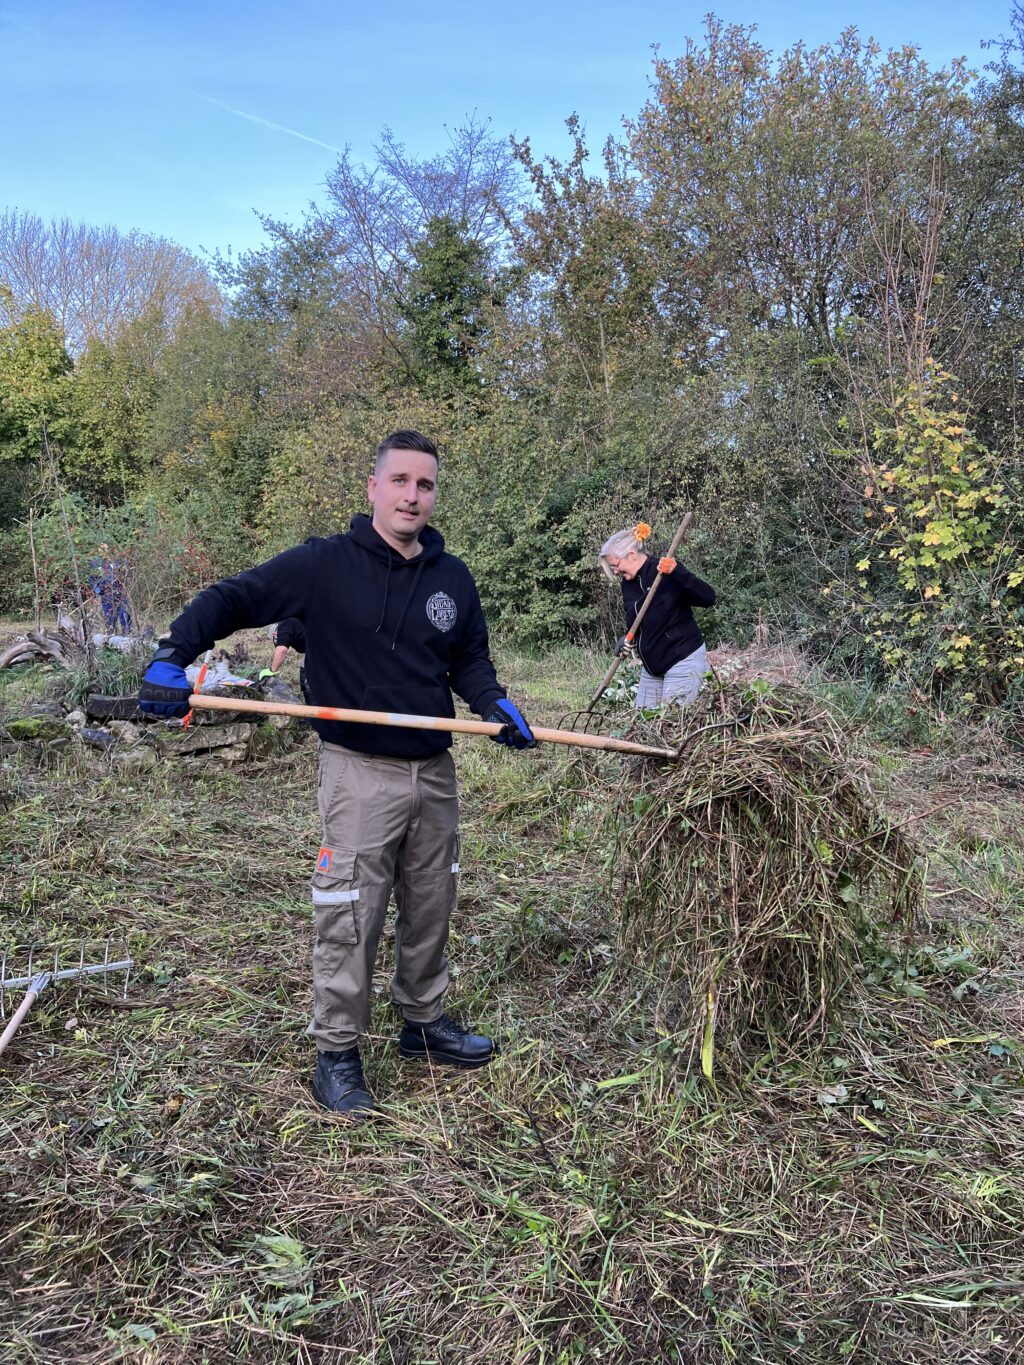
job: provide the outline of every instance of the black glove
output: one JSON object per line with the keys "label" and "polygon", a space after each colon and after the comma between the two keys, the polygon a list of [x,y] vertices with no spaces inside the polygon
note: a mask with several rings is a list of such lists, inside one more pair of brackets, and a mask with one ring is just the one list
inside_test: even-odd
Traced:
{"label": "black glove", "polygon": [[618,657],[633,652],[633,641],[629,640],[628,635],[624,634],[617,641],[615,649],[615,656]]}
{"label": "black glove", "polygon": [[146,671],[138,696],[140,707],[144,713],[166,718],[185,716],[189,710],[189,700],[192,690],[184,670],[179,664],[171,662],[166,658],[161,658],[162,649]]}
{"label": "black glove", "polygon": [[507,699],[498,699],[483,717],[486,722],[502,724],[502,730],[496,735],[491,737],[497,742],[520,750],[536,747],[537,742],[526,720],[512,702]]}

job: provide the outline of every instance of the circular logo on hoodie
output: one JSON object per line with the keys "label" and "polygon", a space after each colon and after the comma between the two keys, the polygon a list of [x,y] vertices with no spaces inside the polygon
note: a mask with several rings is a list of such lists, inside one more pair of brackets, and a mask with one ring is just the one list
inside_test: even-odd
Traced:
{"label": "circular logo on hoodie", "polygon": [[426,613],[432,624],[440,631],[447,632],[454,626],[457,618],[457,608],[453,599],[444,592],[440,591],[432,595],[426,603]]}

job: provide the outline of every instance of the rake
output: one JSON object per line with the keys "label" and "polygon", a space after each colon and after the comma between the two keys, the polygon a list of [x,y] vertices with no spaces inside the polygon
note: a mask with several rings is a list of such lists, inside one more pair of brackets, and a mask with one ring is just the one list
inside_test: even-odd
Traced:
{"label": "rake", "polygon": [[[30,947],[26,950],[25,974],[8,976],[8,967],[11,954],[5,949],[0,955],[0,1020],[6,1019],[6,992],[21,989],[26,992],[0,1036],[0,1055],[5,1050],[39,995],[53,983],[72,979],[78,981],[79,991],[86,978],[124,971],[123,994],[126,998],[133,960],[127,953],[126,945],[122,943],[118,950],[125,955],[116,958],[112,948],[114,940],[110,936],[104,940],[103,960],[86,962],[88,940],[82,940],[77,951],[78,961],[76,965],[62,967],[60,963],[68,961],[69,954],[59,946],[42,948]],[[41,969],[38,964],[40,957],[47,965]]]}

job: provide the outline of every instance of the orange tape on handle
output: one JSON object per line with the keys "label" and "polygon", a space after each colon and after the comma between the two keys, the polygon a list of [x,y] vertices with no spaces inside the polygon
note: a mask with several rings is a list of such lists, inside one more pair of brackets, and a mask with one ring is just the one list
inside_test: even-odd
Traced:
{"label": "orange tape on handle", "polygon": [[[195,693],[199,694],[208,669],[208,665],[212,654],[212,648],[206,654],[198,674],[195,686]],[[182,727],[185,731],[191,726],[194,712],[191,707],[183,719],[182,723]]]}

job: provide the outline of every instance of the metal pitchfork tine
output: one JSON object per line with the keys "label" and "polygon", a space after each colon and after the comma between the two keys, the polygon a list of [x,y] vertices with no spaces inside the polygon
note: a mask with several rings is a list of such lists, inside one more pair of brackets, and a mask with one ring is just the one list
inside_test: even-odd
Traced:
{"label": "metal pitchfork tine", "polygon": [[126,998],[133,959],[127,954],[119,960],[111,960],[112,935],[104,940],[103,961],[86,963],[87,940],[81,940],[78,949],[78,965],[61,969],[60,962],[67,957],[58,944],[53,951],[52,967],[49,963],[49,949],[46,950],[48,966],[42,970],[34,970],[36,949],[32,944],[27,948],[27,975],[8,976],[9,953],[5,948],[0,955],[0,1019],[6,1018],[5,994],[8,990],[25,989],[26,993],[0,1036],[0,1055],[6,1049],[38,996],[50,985],[57,981],[76,979],[80,984],[86,977],[123,971],[125,975],[122,995]]}
{"label": "metal pitchfork tine", "polygon": [[580,734],[601,734],[610,718],[606,712],[590,709],[574,712],[568,712],[559,719],[559,727]]}

